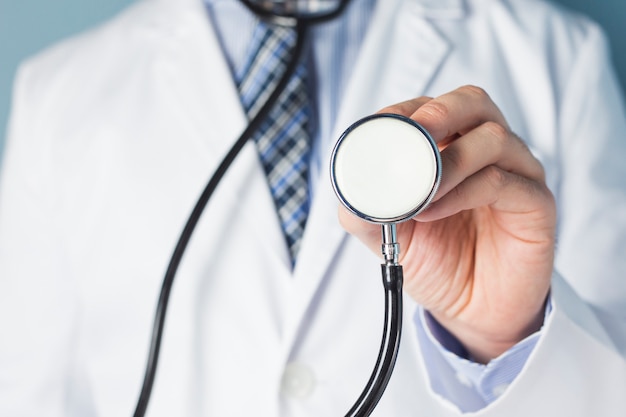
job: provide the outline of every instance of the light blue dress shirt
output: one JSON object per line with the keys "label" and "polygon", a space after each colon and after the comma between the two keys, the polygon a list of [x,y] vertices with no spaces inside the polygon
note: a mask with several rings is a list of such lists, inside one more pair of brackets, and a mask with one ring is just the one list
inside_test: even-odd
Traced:
{"label": "light blue dress shirt", "polygon": [[[531,335],[485,366],[465,358],[463,346],[426,312],[420,309],[414,320],[425,363],[428,369],[431,386],[435,392],[454,404],[463,412],[477,411],[495,400],[504,392],[521,370],[540,336],[540,332]],[[312,51],[315,63],[315,94],[318,119],[310,165],[310,188],[312,194],[316,184],[326,173],[326,167],[322,166],[322,150],[329,148],[335,140],[332,136],[336,115],[341,104],[343,89],[350,74],[369,24],[369,19],[375,6],[375,0],[353,0],[343,15],[332,21],[316,25],[311,31]],[[246,57],[247,50],[257,19],[248,9],[237,0],[204,0],[211,20],[215,26],[227,60],[233,72],[242,65]]]}

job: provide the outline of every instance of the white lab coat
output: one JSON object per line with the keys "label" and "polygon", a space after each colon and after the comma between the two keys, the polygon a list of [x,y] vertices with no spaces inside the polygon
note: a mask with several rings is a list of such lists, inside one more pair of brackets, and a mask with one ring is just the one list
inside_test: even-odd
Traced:
{"label": "white lab coat", "polygon": [[[134,407],[142,379],[155,303],[166,265],[185,220],[209,175],[246,123],[230,73],[199,0],[150,0],[141,2],[103,26],[64,43],[31,60],[19,73],[0,195],[0,416],[129,417]],[[626,256],[625,118],[616,83],[605,62],[607,52],[597,28],[582,18],[557,14],[552,7],[533,1],[466,1],[384,0],[379,3],[337,118],[336,136],[356,119],[389,104],[420,95],[438,95],[466,83],[480,85],[490,93],[516,131],[542,160],[560,206],[559,251],[553,289],[553,310],[538,345],[519,376],[497,401],[476,416],[626,416],[626,363],[620,353],[620,322],[610,322],[607,312],[626,317]],[[291,275],[288,256],[253,144],[246,145],[204,213],[180,267],[171,298],[157,379],[148,416],[340,416],[346,412],[364,385],[374,364],[382,329],[383,294],[377,257],[343,232],[336,220],[337,202],[326,179],[320,179],[296,269]],[[456,416],[455,406],[431,391],[413,323],[414,305],[407,299],[404,335],[396,370],[374,416]]]}

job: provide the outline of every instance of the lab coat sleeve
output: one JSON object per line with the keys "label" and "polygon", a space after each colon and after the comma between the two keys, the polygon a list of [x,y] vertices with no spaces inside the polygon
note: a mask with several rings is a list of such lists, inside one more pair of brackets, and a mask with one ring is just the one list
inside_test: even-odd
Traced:
{"label": "lab coat sleeve", "polygon": [[[423,323],[417,326],[431,386],[444,403],[449,402],[460,413],[474,411],[481,416],[504,415],[524,415],[525,405],[534,400],[526,393],[543,391],[544,415],[623,415],[624,409],[620,403],[626,384],[626,233],[626,114],[620,87],[612,70],[605,38],[597,26],[589,26],[584,41],[580,44],[575,60],[563,75],[567,81],[556,105],[558,109],[557,166],[549,168],[559,177],[554,189],[559,213],[557,253],[553,286],[555,317],[547,316],[546,325],[523,353],[523,364],[514,366],[515,372],[507,382],[493,386],[498,394],[488,401],[454,365],[457,358],[444,357],[434,340],[428,336]],[[566,389],[556,388],[559,383],[567,383]],[[566,409],[577,410],[572,414],[567,414]]]}
{"label": "lab coat sleeve", "polygon": [[61,245],[62,225],[56,223],[50,194],[52,188],[46,186],[50,177],[43,147],[54,145],[45,141],[45,132],[38,132],[36,111],[25,108],[25,102],[42,104],[37,96],[38,82],[29,76],[28,70],[23,69],[18,74],[0,184],[0,335],[0,415],[17,417],[36,416],[48,417],[67,416],[67,396],[73,350],[72,337],[74,326],[79,317],[78,307],[73,298],[74,288],[66,277]]}
{"label": "lab coat sleeve", "polygon": [[[427,311],[420,308],[414,319],[417,329],[417,333],[424,357],[424,363],[429,372],[431,388],[440,395],[453,403],[464,412],[476,411],[491,403],[501,396],[521,371],[540,337],[542,330],[533,333],[487,364],[482,364],[472,361],[466,357],[466,352],[458,340],[439,324],[435,320]],[[548,319],[551,309],[551,301],[549,300],[546,307],[544,322]],[[432,365],[443,361],[444,365],[437,368]]]}

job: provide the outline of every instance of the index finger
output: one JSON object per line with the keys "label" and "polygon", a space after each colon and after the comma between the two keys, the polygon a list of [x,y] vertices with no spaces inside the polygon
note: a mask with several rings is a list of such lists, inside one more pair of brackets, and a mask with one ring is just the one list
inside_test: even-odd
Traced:
{"label": "index finger", "polygon": [[428,130],[437,142],[458,134],[462,135],[487,122],[495,122],[508,130],[509,126],[499,109],[483,89],[473,86],[464,86],[429,101],[418,107],[410,117]]}
{"label": "index finger", "polygon": [[422,96],[391,105],[384,108],[378,111],[377,113],[389,113],[398,114],[406,117],[410,117],[423,105],[433,99],[430,97]]}
{"label": "index finger", "polygon": [[442,143],[445,139],[461,135],[489,121],[497,123],[509,130],[509,126],[499,109],[484,90],[475,86],[464,86],[435,98],[421,97],[392,105],[385,108],[379,112],[384,112],[400,114],[411,118],[428,130],[437,143]]}

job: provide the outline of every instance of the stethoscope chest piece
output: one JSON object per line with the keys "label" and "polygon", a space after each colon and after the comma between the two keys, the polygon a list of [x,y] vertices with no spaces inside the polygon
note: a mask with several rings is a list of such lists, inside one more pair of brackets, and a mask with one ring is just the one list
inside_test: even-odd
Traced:
{"label": "stethoscope chest piece", "polygon": [[331,179],[334,190],[342,204],[360,218],[376,223],[396,223],[409,219],[425,209],[436,193],[441,177],[441,158],[436,144],[430,135],[421,125],[406,117],[394,114],[376,114],[359,120],[349,127],[341,136],[334,147],[331,158]]}

